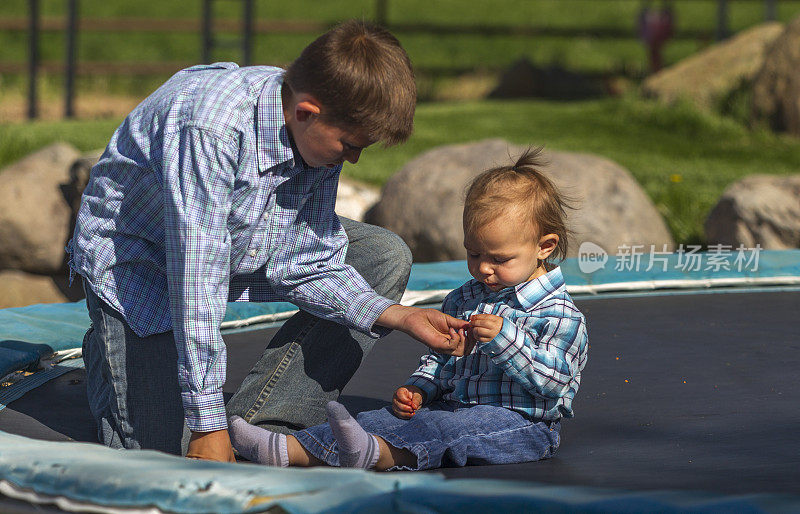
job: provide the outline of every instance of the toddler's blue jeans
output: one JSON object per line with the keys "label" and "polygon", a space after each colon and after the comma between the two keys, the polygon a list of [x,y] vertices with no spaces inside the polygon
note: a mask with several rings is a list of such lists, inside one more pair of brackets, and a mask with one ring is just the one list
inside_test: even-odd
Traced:
{"label": "toddler's blue jeans", "polygon": [[[367,432],[380,437],[394,447],[411,451],[417,458],[416,470],[470,465],[507,464],[534,461],[552,457],[560,444],[560,422],[531,421],[519,413],[502,407],[483,405],[470,406],[450,401],[435,401],[417,411],[411,419],[405,420],[396,417],[389,407],[360,413],[356,418],[359,423]],[[339,466],[337,445],[327,422],[292,434],[308,451],[321,460],[332,466]]]}

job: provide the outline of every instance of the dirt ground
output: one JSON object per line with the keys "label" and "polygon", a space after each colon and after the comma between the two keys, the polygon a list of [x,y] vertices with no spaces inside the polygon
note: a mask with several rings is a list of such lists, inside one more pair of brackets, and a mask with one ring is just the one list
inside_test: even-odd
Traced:
{"label": "dirt ground", "polygon": [[[132,110],[142,99],[138,97],[114,95],[92,94],[84,94],[78,96],[75,101],[75,117],[79,119],[122,118]],[[0,94],[0,122],[17,122],[27,120],[27,98],[21,94],[12,92]],[[64,98],[44,96],[38,99],[38,120],[64,120]]]}

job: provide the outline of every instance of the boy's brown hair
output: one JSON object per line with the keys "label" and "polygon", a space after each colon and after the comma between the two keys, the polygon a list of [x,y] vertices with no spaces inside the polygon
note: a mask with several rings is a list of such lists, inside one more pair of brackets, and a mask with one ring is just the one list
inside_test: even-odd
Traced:
{"label": "boy's brown hair", "polygon": [[570,232],[566,224],[566,209],[572,209],[572,200],[563,196],[550,179],[540,171],[546,164],[542,156],[542,147],[532,149],[528,148],[512,166],[503,166],[490,169],[477,176],[467,189],[463,216],[464,232],[470,233],[503,215],[510,215],[520,226],[520,230],[532,229],[532,237],[537,240],[547,234],[555,234],[559,236],[558,245],[547,260],[554,259],[562,260],[567,254],[567,238]]}
{"label": "boy's brown hair", "polygon": [[321,120],[344,129],[364,131],[372,141],[381,141],[387,146],[403,142],[409,138],[413,128],[413,119],[416,101],[416,86],[410,60],[397,39],[385,29],[364,21],[351,20],[338,25],[309,44],[287,70],[284,81],[294,93],[306,93],[316,98],[322,105]]}

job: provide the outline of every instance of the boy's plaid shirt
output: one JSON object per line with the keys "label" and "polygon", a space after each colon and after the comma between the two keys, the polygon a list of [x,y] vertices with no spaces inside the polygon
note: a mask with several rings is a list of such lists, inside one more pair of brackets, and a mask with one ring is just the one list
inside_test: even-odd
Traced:
{"label": "boy's plaid shirt", "polygon": [[579,387],[581,371],[586,363],[588,342],[585,319],[567,294],[561,269],[557,267],[544,275],[515,287],[493,292],[480,282],[472,280],[450,293],[443,302],[442,311],[460,319],[468,320],[472,314],[483,313],[493,314],[503,318],[502,330],[492,341],[477,344],[472,354],[462,357],[450,357],[435,353],[423,356],[419,367],[405,384],[419,386],[426,394],[426,403],[438,398],[464,403],[502,406],[522,413],[536,420],[553,420],[573,416],[572,401]]}
{"label": "boy's plaid shirt", "polygon": [[372,326],[378,317],[392,302],[377,295],[351,267],[343,264],[348,241],[334,211],[340,168],[309,168],[294,154],[284,121],[281,97],[283,69],[264,67],[240,68],[231,62],[190,68],[179,72],[135,109],[118,128],[92,174],[83,196],[74,238],[69,244],[71,269],[85,277],[96,294],[121,314],[139,337],[173,330],[178,350],[179,377],[188,427],[195,432],[227,428],[222,389],[226,373],[226,352],[219,328],[228,301],[261,301],[288,300],[310,312],[376,336],[383,330]]}

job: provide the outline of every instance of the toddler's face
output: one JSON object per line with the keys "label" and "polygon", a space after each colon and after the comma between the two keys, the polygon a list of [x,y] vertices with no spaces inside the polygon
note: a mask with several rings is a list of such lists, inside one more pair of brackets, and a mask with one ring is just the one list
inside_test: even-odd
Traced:
{"label": "toddler's face", "polygon": [[498,291],[533,279],[546,273],[544,267],[539,265],[539,260],[546,256],[540,247],[540,240],[536,237],[533,227],[526,224],[521,226],[502,216],[465,235],[464,244],[467,251],[467,260],[469,271],[475,279],[484,283],[493,291]]}

